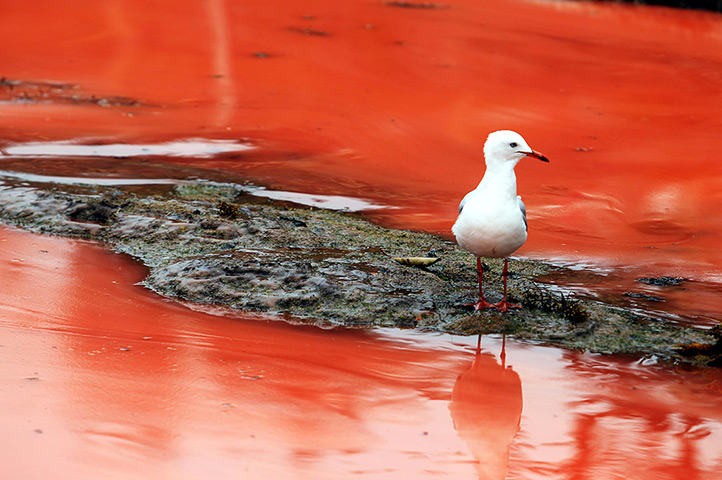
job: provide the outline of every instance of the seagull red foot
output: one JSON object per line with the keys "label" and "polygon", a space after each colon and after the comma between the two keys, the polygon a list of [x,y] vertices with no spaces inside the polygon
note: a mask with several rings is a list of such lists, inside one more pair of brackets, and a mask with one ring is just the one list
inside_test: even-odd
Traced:
{"label": "seagull red foot", "polygon": [[507,312],[511,309],[519,309],[522,307],[519,305],[510,303],[505,300],[502,301],[496,304],[492,305],[492,307],[503,313]]}
{"label": "seagull red foot", "polygon": [[465,306],[469,306],[473,307],[475,311],[478,311],[484,309],[491,308],[495,308],[497,304],[492,304],[488,302],[484,299],[480,299],[480,300],[474,303],[469,304],[465,304]]}

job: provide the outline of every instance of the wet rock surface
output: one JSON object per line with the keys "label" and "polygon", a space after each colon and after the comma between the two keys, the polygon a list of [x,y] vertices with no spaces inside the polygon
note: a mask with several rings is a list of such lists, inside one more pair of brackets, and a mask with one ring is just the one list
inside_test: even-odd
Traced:
{"label": "wet rock surface", "polygon": [[[719,332],[692,328],[589,299],[570,298],[533,279],[564,269],[538,262],[511,261],[510,298],[525,308],[505,315],[492,311],[475,312],[464,305],[476,300],[477,286],[474,258],[449,241],[422,233],[381,228],[358,216],[270,201],[249,195],[245,186],[204,181],[182,181],[174,186],[147,187],[143,189],[33,184],[5,180],[0,185],[0,220],[37,232],[99,240],[142,261],[150,270],[143,284],[160,294],[202,304],[211,304],[281,315],[293,320],[325,325],[412,327],[465,334],[506,332],[518,338],[596,352],[652,355],[658,358],[701,364],[719,362]],[[485,291],[492,302],[500,299],[501,261],[486,260]],[[391,257],[440,257],[440,261],[426,267],[405,266]]]}
{"label": "wet rock surface", "polygon": [[636,281],[647,285],[665,287],[682,285],[687,279],[680,277],[674,277],[664,276],[662,277],[645,277],[637,279]]}

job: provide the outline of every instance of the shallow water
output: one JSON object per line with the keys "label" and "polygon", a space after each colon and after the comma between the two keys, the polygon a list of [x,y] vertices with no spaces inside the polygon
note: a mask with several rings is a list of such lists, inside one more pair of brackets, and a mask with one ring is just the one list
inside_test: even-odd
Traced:
{"label": "shallow water", "polygon": [[[70,1],[5,2],[0,28],[0,170],[16,179],[75,182],[172,182],[188,178],[257,182],[269,193],[360,210],[385,225],[449,234],[459,200],[482,177],[481,147],[488,132],[505,127],[518,130],[552,162],[523,161],[518,167],[519,188],[529,211],[530,239],[517,254],[578,268],[578,275],[546,279],[568,289],[706,327],[721,321],[722,265],[721,189],[722,17],[716,14],[598,3],[453,0],[433,9],[391,7],[381,2],[350,2],[269,0],[252,6],[220,0],[152,4],[136,0]],[[478,358],[474,339],[394,331],[330,331],[223,312],[198,312],[154,296],[136,285],[144,269],[96,246],[2,229],[0,233],[0,373],[2,377],[0,461],[8,478],[160,478],[236,478],[400,478],[498,478],[508,466],[508,478],[713,479],[722,467],[720,371],[677,372],[624,360],[506,342],[506,365],[500,360],[501,338],[485,338]],[[649,287],[634,279],[662,275],[689,279],[677,287]],[[178,156],[177,143],[194,139],[193,156]],[[625,291],[663,297],[662,303],[624,296]]]}
{"label": "shallow water", "polygon": [[95,245],[0,228],[0,347],[1,409],[0,458],[5,478],[209,478],[384,478],[502,478],[508,468],[508,478],[623,478],[631,473],[636,479],[717,478],[722,456],[722,376],[719,370],[676,372],[638,364],[635,360],[613,359],[508,342],[501,360],[502,339],[485,337],[477,355],[475,338],[390,330],[326,330],[224,311],[199,312],[156,296],[133,284],[142,278],[145,270],[124,256],[112,254]]}

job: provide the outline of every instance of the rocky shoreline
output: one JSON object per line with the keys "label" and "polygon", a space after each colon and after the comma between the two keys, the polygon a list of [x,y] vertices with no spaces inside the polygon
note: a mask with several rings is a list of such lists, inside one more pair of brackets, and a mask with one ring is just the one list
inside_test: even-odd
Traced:
{"label": "rocky shoreline", "polygon": [[[0,221],[36,232],[96,240],[138,259],[150,269],[144,284],[159,294],[201,304],[221,305],[237,309],[281,315],[290,320],[326,326],[344,325],[360,327],[383,326],[423,329],[463,334],[508,333],[519,339],[594,352],[623,353],[654,357],[663,361],[719,366],[722,362],[722,343],[719,329],[705,330],[692,328],[593,300],[568,298],[533,279],[555,272],[563,274],[564,269],[539,262],[513,260],[511,264],[510,297],[526,308],[506,315],[493,311],[476,312],[463,305],[475,300],[477,289],[474,258],[451,242],[428,234],[382,228],[356,215],[274,201],[252,195],[245,185],[204,181],[180,181],[175,184],[139,187],[64,185],[6,179],[0,181]],[[501,261],[486,260],[489,298],[499,298]],[[441,260],[429,266],[414,266],[393,257],[437,257]]]}

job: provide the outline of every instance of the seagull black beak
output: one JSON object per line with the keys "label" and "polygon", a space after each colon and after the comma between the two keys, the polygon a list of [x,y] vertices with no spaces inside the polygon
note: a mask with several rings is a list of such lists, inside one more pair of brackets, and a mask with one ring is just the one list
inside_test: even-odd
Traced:
{"label": "seagull black beak", "polygon": [[531,156],[536,158],[544,162],[550,163],[547,157],[540,153],[532,150],[531,152],[521,152],[519,153],[523,153],[527,156]]}

